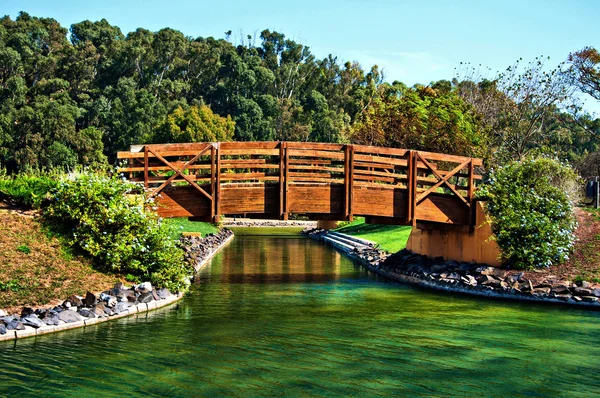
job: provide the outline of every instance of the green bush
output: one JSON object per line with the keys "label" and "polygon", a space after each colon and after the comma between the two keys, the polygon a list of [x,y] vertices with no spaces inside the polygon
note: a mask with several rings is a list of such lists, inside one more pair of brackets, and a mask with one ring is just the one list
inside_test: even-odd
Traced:
{"label": "green bush", "polygon": [[519,269],[528,269],[546,267],[564,262],[568,257],[575,240],[573,233],[576,227],[576,221],[573,212],[573,197],[569,197],[570,192],[575,195],[578,177],[570,166],[549,158],[537,158],[515,162],[491,171],[488,181],[479,188],[478,196],[487,199],[487,210],[492,220],[492,228],[502,253],[503,260],[507,266]]}
{"label": "green bush", "polygon": [[133,184],[120,179],[115,174],[111,177],[86,171],[63,177],[50,195],[49,205],[43,209],[47,220],[69,232],[72,245],[91,256],[99,268],[114,272],[131,275],[140,280],[149,280],[155,286],[166,287],[174,291],[185,289],[189,283],[189,278],[193,271],[190,265],[183,260],[183,251],[174,240],[169,237],[171,232],[168,226],[162,223],[155,213],[147,209],[151,201],[145,199],[144,195],[126,195],[139,188]]}
{"label": "green bush", "polygon": [[49,192],[58,185],[58,178],[56,174],[46,174],[42,173],[36,174],[28,174],[24,173],[10,176],[0,176],[0,200],[5,200],[14,205],[23,206],[29,208],[39,208]]}

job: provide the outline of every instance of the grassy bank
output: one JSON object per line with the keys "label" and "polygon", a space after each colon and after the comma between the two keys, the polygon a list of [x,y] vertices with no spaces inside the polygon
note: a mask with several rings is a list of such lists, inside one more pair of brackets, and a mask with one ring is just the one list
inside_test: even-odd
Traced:
{"label": "grassy bank", "polygon": [[186,232],[201,233],[202,236],[205,236],[211,233],[218,233],[220,229],[211,223],[203,222],[190,221],[186,218],[169,218],[162,221],[167,225],[170,226],[172,230],[171,237],[174,239],[178,239],[182,232]]}
{"label": "grassy bank", "polygon": [[75,256],[55,237],[50,237],[44,228],[34,217],[20,214],[16,212],[0,209],[0,223],[3,227],[3,232],[0,236],[0,308],[11,309],[22,306],[35,306],[49,304],[54,300],[63,300],[72,294],[85,295],[86,291],[98,292],[113,287],[115,282],[121,280],[118,276],[101,273],[92,268],[91,260],[79,256]]}
{"label": "grassy bank", "polygon": [[412,227],[408,226],[366,224],[364,218],[356,218],[353,222],[336,229],[336,231],[350,235],[373,241],[379,244],[379,247],[387,252],[394,253],[406,247],[406,246]]}

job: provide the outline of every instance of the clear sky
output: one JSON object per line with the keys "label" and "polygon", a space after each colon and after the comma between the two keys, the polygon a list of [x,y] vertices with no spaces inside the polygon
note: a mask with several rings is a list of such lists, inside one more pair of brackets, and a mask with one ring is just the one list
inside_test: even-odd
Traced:
{"label": "clear sky", "polygon": [[[9,15],[14,19],[21,9],[34,16],[53,17],[65,26],[88,19],[93,21],[105,18],[126,33],[141,27],[155,31],[167,27],[182,31],[185,35],[222,38],[227,30],[233,31],[232,41],[237,42],[248,34],[257,35],[264,29],[276,30],[309,47],[319,59],[330,53],[342,60],[359,61],[366,70],[375,63],[385,70],[387,81],[399,80],[409,85],[452,78],[457,67],[464,62],[491,68],[492,73],[504,69],[520,58],[528,61],[539,55],[550,56],[549,66],[553,66],[566,59],[569,53],[587,46],[600,47],[600,0],[453,0],[352,0],[256,1],[228,0],[224,1],[180,0],[105,0],[101,1],[43,0],[0,0],[0,14]],[[600,103],[590,98],[586,100],[586,109],[600,113]]]}

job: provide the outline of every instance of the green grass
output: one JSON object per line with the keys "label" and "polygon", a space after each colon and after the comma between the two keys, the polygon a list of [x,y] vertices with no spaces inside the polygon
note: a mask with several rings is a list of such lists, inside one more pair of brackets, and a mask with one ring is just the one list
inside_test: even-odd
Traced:
{"label": "green grass", "polygon": [[173,231],[172,235],[171,235],[173,239],[178,239],[182,232],[198,232],[205,236],[211,233],[218,233],[220,229],[210,223],[204,222],[190,221],[186,218],[169,218],[162,221],[172,227]]}
{"label": "green grass", "polygon": [[384,225],[374,224],[366,224],[364,218],[356,218],[353,222],[336,229],[335,231],[358,237],[376,242],[380,248],[388,252],[393,253],[405,248],[412,228],[411,226]]}

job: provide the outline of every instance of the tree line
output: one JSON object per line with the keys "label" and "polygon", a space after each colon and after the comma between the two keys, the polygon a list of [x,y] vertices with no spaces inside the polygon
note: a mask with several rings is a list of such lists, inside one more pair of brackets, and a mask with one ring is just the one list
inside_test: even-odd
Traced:
{"label": "tree line", "polygon": [[0,168],[12,172],[59,167],[68,169],[80,164],[101,167],[114,161],[117,150],[127,150],[131,144],[146,143],[231,140],[246,141],[280,140],[355,143],[389,146],[484,157],[489,166],[536,152],[550,153],[579,164],[599,164],[594,159],[600,140],[600,120],[583,113],[575,100],[579,91],[600,99],[598,51],[590,47],[571,54],[565,63],[548,72],[541,57],[524,66],[520,61],[499,75],[487,76],[467,65],[459,69],[453,79],[410,87],[400,82],[386,82],[383,73],[376,65],[367,70],[355,62],[342,63],[333,55],[318,60],[306,46],[289,39],[282,33],[263,30],[258,39],[235,45],[229,41],[230,31],[223,39],[190,37],[168,27],[155,32],[140,28],[127,34],[104,20],[79,22],[67,29],[51,18],[37,18],[21,12],[14,21],[8,15],[0,19]]}

